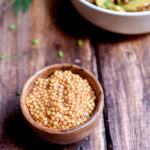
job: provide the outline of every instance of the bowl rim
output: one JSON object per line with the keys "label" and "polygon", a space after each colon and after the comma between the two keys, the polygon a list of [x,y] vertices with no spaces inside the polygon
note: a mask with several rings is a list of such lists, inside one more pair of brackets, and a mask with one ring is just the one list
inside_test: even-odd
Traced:
{"label": "bowl rim", "polygon": [[150,15],[150,11],[146,11],[134,12],[123,12],[115,11],[99,7],[85,0],[76,0],[78,1],[84,5],[85,5],[90,8],[95,9],[97,11],[112,15],[121,16],[126,16],[130,17],[135,16],[145,16]]}
{"label": "bowl rim", "polygon": [[[88,70],[81,67],[77,65],[72,64],[68,64],[64,63],[63,64],[58,64],[50,65],[38,71],[28,78],[23,87],[22,90],[20,98],[20,105],[21,111],[25,120],[27,121],[27,123],[33,126],[39,130],[43,132],[43,131],[50,134],[56,134],[58,135],[69,134],[78,133],[76,132],[80,131],[86,127],[87,127],[94,122],[97,117],[101,114],[102,114],[104,106],[104,95],[102,87],[97,78],[91,73]],[[95,112],[94,113],[88,121],[83,124],[82,124],[78,127],[72,129],[66,130],[61,130],[51,129],[47,127],[42,126],[35,122],[31,116],[27,107],[25,103],[24,95],[26,90],[34,77],[38,76],[39,75],[43,72],[47,70],[54,68],[52,67],[56,67],[60,66],[61,65],[61,67],[68,66],[74,67],[74,66],[84,70],[90,76],[95,80],[97,85],[99,88],[101,93],[99,106],[98,107],[97,111]]]}

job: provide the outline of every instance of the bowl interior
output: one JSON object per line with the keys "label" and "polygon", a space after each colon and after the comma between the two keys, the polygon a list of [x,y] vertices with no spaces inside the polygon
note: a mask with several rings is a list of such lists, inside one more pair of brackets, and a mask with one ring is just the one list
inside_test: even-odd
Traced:
{"label": "bowl interior", "polygon": [[[51,133],[56,133],[61,134],[62,132],[70,133],[78,130],[85,127],[86,126],[88,126],[88,124],[92,123],[99,113],[101,113],[103,109],[103,92],[101,86],[97,80],[91,73],[86,70],[81,68],[81,67],[74,65],[69,65],[65,64],[61,65],[57,64],[59,65],[53,65],[45,68],[41,70],[34,75],[28,79],[23,88],[20,101],[21,109],[24,116],[27,121],[34,126],[38,128],[40,127],[40,129],[45,130]],[[67,130],[62,130],[62,131],[46,128],[48,127],[41,126],[36,123],[32,118],[28,109],[25,103],[25,99],[28,95],[33,86],[35,81],[39,78],[46,78],[48,77],[56,71],[54,70],[69,70],[73,73],[80,75],[82,78],[87,79],[90,85],[95,93],[96,99],[96,107],[90,119],[85,123],[76,128],[71,129]]]}

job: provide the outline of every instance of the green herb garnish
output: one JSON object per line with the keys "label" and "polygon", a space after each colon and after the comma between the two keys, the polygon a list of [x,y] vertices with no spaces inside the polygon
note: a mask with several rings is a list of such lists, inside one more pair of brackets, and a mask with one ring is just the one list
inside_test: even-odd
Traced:
{"label": "green herb garnish", "polygon": [[15,55],[13,59],[15,60],[20,59],[18,58],[22,56],[22,53],[18,53],[16,56]]}
{"label": "green herb garnish", "polygon": [[25,13],[28,9],[32,1],[33,0],[13,0],[13,3],[12,8],[15,15],[17,16],[19,12]]}
{"label": "green herb garnish", "polygon": [[107,7],[109,7],[111,3],[110,0],[105,0],[107,1],[103,4]]}
{"label": "green herb garnish", "polygon": [[6,55],[4,54],[0,56],[0,60],[2,60],[6,58]]}
{"label": "green herb garnish", "polygon": [[18,96],[22,95],[21,94],[21,91],[17,91],[16,94]]}
{"label": "green herb garnish", "polygon": [[58,52],[58,57],[61,58],[65,57],[64,56],[63,52],[61,51]]}
{"label": "green herb garnish", "polygon": [[82,47],[83,43],[82,40],[78,40],[77,45],[78,43],[78,47]]}
{"label": "green herb garnish", "polygon": [[35,45],[39,44],[40,40],[38,39],[34,39],[36,40],[33,40],[32,44]]}
{"label": "green herb garnish", "polygon": [[16,29],[16,26],[13,24],[12,23],[9,27],[9,31],[10,30],[12,31]]}

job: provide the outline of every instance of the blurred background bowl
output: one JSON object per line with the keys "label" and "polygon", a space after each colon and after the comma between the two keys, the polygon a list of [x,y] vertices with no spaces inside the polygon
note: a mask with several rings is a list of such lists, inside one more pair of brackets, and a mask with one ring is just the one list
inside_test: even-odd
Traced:
{"label": "blurred background bowl", "polygon": [[93,24],[103,29],[113,32],[121,34],[139,34],[146,33],[150,32],[150,11],[136,12],[121,12],[105,9],[99,7],[86,1],[87,0],[71,0],[72,2],[72,3],[79,13],[87,20]]}

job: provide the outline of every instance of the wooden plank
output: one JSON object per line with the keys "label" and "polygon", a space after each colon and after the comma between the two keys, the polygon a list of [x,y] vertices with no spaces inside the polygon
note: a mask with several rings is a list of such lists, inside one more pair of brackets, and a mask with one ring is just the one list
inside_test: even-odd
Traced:
{"label": "wooden plank", "polygon": [[[16,91],[21,89],[26,79],[37,71],[45,66],[56,63],[73,63],[77,64],[86,68],[92,72],[97,76],[97,68],[96,63],[95,54],[88,37],[86,28],[83,27],[88,25],[80,18],[74,10],[69,1],[64,1],[62,5],[61,0],[57,1],[53,0],[49,1],[37,0],[33,2],[32,6],[26,14],[14,17],[11,13],[9,4],[4,14],[0,16],[0,28],[0,34],[0,55],[4,54],[8,55],[6,59],[0,61],[0,66],[1,70],[0,77],[0,117],[1,115],[0,124],[0,149],[44,149],[50,148],[54,150],[56,149],[75,150],[100,150],[98,149],[105,150],[106,148],[105,133],[103,119],[102,117],[98,126],[90,136],[86,138],[82,141],[78,143],[67,146],[60,146],[51,144],[43,141],[33,134],[29,129],[22,118],[19,107],[19,98],[16,94]],[[8,26],[13,23],[16,24],[17,28],[16,31],[9,31]],[[58,58],[57,54],[60,49],[64,52],[64,58],[62,59]],[[81,49],[77,45],[77,40],[81,38],[84,44]],[[37,45],[32,45],[32,40],[36,38],[40,39],[40,43]],[[19,53],[23,54],[19,59],[15,60],[12,58]],[[57,18],[57,24],[53,23],[53,18]],[[76,28],[76,22],[79,21],[78,27],[82,27],[80,29]],[[58,7],[61,12],[57,16],[57,11]],[[0,7],[3,7],[4,1]],[[69,18],[70,14],[72,15],[72,18]],[[82,31],[81,29],[86,29]],[[0,12],[1,15],[1,9]]]}
{"label": "wooden plank", "polygon": [[[107,113],[108,131],[110,135],[110,139],[112,143],[112,148],[116,150],[150,150],[149,138],[150,140],[150,126],[149,128],[150,120],[150,108],[149,110],[150,102],[150,72],[149,68],[150,62],[150,45],[149,47],[150,39],[150,35],[134,36],[123,36],[111,34],[105,32],[103,35],[105,34],[104,38],[99,39],[100,42],[97,44],[98,68],[101,75],[104,87],[105,93],[105,105]],[[119,38],[121,40],[115,40]]]}

